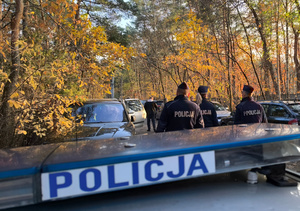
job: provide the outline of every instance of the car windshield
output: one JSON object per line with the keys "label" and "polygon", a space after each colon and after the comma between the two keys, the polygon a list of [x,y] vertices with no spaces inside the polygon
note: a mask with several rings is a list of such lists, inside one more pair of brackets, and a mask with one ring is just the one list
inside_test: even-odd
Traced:
{"label": "car windshield", "polygon": [[227,109],[220,104],[215,102],[214,102],[212,102],[217,112],[218,111],[224,111]]}
{"label": "car windshield", "polygon": [[128,109],[135,111],[134,112],[142,111],[143,109],[143,107],[140,101],[138,100],[127,100],[126,99],[125,104]]}
{"label": "car windshield", "polygon": [[81,115],[84,120],[85,123],[92,123],[117,122],[121,122],[128,121],[123,107],[122,104],[101,103],[94,103],[90,104],[86,104],[76,110],[76,115]]}
{"label": "car windshield", "polygon": [[289,104],[288,107],[293,111],[298,114],[300,114],[300,104]]}

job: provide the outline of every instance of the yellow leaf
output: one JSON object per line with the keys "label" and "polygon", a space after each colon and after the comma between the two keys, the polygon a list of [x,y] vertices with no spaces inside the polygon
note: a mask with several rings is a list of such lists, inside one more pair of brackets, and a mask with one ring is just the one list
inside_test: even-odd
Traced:
{"label": "yellow leaf", "polygon": [[15,107],[17,109],[21,107],[21,105],[17,102],[13,100],[8,100],[8,103],[10,107]]}
{"label": "yellow leaf", "polygon": [[28,133],[24,130],[19,130],[18,133],[18,135],[22,135],[20,134],[26,135]]}
{"label": "yellow leaf", "polygon": [[11,97],[11,98],[15,98],[19,97],[19,94],[16,92],[12,94]]}

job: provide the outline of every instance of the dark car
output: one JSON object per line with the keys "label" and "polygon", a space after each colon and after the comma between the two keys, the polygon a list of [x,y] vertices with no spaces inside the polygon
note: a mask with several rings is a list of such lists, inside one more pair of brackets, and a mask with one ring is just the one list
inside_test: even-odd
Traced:
{"label": "dark car", "polygon": [[[260,103],[263,107],[265,111],[267,119],[269,123],[279,123],[283,124],[300,125],[300,102],[296,101],[260,101],[257,103]],[[222,118],[221,121],[221,125],[232,125],[234,122],[234,113],[232,113],[231,116]]]}
{"label": "dark car", "polygon": [[73,106],[73,110],[72,115],[75,116],[83,121],[83,125],[77,124],[76,135],[76,139],[95,140],[111,138],[127,137],[135,134],[135,127],[133,123],[135,119],[134,116],[130,119],[128,114],[123,103],[120,102],[116,99],[101,99],[97,100],[90,100],[85,102],[81,105]]}
{"label": "dark car", "polygon": [[299,125],[300,121],[300,102],[290,101],[260,101],[259,103],[263,106],[269,123],[277,123],[286,124]]}

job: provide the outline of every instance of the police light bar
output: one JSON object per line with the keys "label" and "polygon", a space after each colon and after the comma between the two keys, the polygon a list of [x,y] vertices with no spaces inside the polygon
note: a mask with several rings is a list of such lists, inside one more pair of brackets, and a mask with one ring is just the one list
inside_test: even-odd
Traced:
{"label": "police light bar", "polygon": [[[17,165],[13,165],[6,171],[1,171],[8,176],[0,176],[0,187],[3,182],[10,181],[27,176],[34,178],[31,191],[32,195],[32,201],[21,201],[25,204],[45,201],[62,199],[144,186],[210,175],[247,169],[299,160],[300,156],[300,131],[299,126],[274,124],[253,124],[251,125],[239,125],[171,132],[148,135],[134,136],[126,140],[118,139],[72,142],[55,145],[49,145],[47,149],[48,157],[34,146],[31,153],[26,149],[23,154],[22,149],[16,154],[7,154]],[[27,156],[29,157],[29,163],[33,161],[36,171],[20,173]],[[12,167],[19,171],[19,174],[12,175]],[[34,157],[40,157],[40,164],[35,163]],[[2,194],[1,188],[0,193],[0,202]],[[23,160],[17,160],[21,156]]]}

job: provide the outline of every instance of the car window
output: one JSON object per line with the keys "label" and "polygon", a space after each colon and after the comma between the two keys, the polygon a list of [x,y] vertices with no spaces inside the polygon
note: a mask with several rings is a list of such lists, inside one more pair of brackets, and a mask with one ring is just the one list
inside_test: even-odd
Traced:
{"label": "car window", "polygon": [[141,102],[138,100],[127,100],[126,99],[125,104],[127,108],[127,109],[132,110],[135,112],[141,111],[143,110],[143,106]]}
{"label": "car window", "polygon": [[291,104],[287,106],[290,108],[290,109],[298,114],[300,114],[300,104]]}
{"label": "car window", "polygon": [[212,103],[214,106],[217,112],[218,111],[224,111],[227,109],[220,104],[215,102],[212,102]]}
{"label": "car window", "polygon": [[276,105],[272,105],[270,108],[270,116],[277,117],[288,117],[289,115],[289,114],[286,109],[282,106]]}
{"label": "car window", "polygon": [[267,104],[262,104],[262,108],[263,107],[266,114],[268,114],[268,108],[271,106]]}
{"label": "car window", "polygon": [[82,115],[82,119],[83,118],[85,123],[91,123],[112,122],[121,122],[128,121],[123,107],[122,104],[118,104],[100,103],[94,103],[92,104],[86,104],[76,110],[76,114],[78,115]]}

